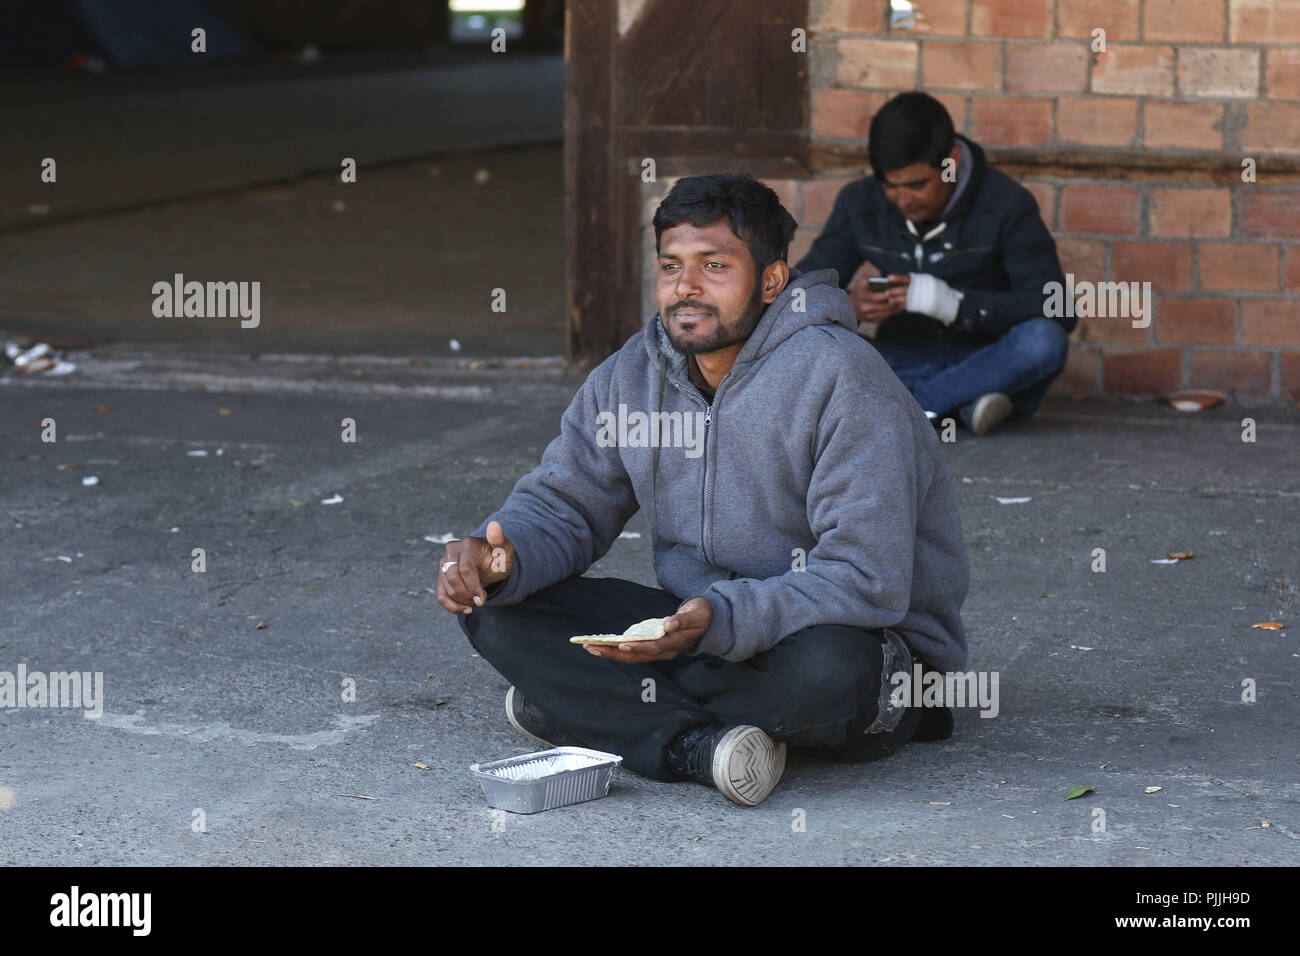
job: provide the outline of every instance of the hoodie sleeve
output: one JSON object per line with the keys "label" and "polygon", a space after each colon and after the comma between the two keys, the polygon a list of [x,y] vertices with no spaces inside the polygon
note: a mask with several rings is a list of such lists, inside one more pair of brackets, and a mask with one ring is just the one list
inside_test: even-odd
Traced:
{"label": "hoodie sleeve", "polygon": [[[1011,327],[1029,319],[1043,317],[1047,294],[1045,288],[1051,281],[1065,284],[1054,241],[1043,221],[1033,195],[1021,187],[1000,230],[1001,265],[1012,287],[1007,292],[965,291],[957,317],[957,327],[998,335],[1005,334]],[[1056,318],[1068,333],[1078,322],[1072,315]]]}
{"label": "hoodie sleeve", "polygon": [[816,459],[807,495],[807,516],[817,543],[806,556],[806,570],[793,570],[769,579],[740,578],[714,583],[703,593],[713,607],[713,622],[693,654],[709,654],[733,661],[744,660],[766,651],[788,635],[809,626],[832,623],[874,629],[895,625],[905,617],[910,607],[920,465],[912,412],[895,398],[883,394],[842,392],[830,404],[818,428]]}
{"label": "hoodie sleeve", "polygon": [[599,395],[608,391],[614,357],[591,374],[563,415],[560,434],[549,444],[538,467],[520,479],[501,508],[482,523],[472,536],[485,538],[487,524],[496,519],[515,549],[515,561],[509,578],[486,590],[489,605],[506,605],[520,602],[539,589],[583,572],[606,552],[639,505],[617,447],[599,447],[596,442]]}
{"label": "hoodie sleeve", "polygon": [[841,189],[837,196],[830,218],[808,252],[795,267],[801,274],[823,269],[835,269],[839,276],[839,286],[844,289],[864,260],[853,235],[852,218],[856,182],[851,182]]}

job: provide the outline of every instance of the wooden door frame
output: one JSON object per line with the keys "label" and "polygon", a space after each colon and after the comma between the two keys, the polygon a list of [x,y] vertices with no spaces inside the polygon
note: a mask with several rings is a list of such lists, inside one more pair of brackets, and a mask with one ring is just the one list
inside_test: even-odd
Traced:
{"label": "wooden door frame", "polygon": [[[650,0],[625,35],[620,35],[616,0],[569,0],[566,8],[564,154],[567,349],[570,357],[594,365],[618,349],[646,321],[641,312],[641,157],[654,156],[657,177],[744,170],[761,177],[804,178],[808,175],[808,54],[796,59],[773,55],[772,49],[753,52],[758,72],[751,87],[742,81],[722,90],[762,120],[743,127],[656,120],[656,110],[668,114],[681,104],[673,99],[673,85],[690,71],[679,63],[666,68],[663,83],[645,82],[655,63],[636,60],[637,50],[673,50],[684,23],[699,22],[700,0]],[[754,28],[774,39],[807,24],[808,0],[767,0],[753,12],[771,22]],[[753,9],[748,1],[729,0],[732,15]],[[714,18],[713,30],[726,31]]]}

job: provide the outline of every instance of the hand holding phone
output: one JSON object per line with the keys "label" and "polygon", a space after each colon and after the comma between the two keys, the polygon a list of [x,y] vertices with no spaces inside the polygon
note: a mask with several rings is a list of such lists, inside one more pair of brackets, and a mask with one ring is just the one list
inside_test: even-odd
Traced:
{"label": "hand holding phone", "polygon": [[858,315],[859,321],[879,322],[905,309],[907,288],[910,281],[910,274],[891,274],[886,276],[867,277],[865,282],[858,281],[850,285],[850,295]]}

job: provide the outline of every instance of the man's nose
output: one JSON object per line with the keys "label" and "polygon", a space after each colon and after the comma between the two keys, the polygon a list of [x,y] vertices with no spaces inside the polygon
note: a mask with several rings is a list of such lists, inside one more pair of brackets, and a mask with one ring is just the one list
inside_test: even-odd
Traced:
{"label": "man's nose", "polygon": [[702,292],[699,270],[685,265],[679,272],[675,288],[678,297],[684,299],[699,296]]}

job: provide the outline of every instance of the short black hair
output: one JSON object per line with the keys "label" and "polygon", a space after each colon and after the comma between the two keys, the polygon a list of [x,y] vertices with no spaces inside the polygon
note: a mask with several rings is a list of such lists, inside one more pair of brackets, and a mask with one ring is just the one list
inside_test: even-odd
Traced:
{"label": "short black hair", "polygon": [[797,228],[797,222],[783,206],[774,190],[747,174],[714,174],[701,176],[685,177],[677,181],[657,209],[653,219],[657,253],[662,232],[684,223],[703,228],[722,219],[727,219],[732,232],[746,244],[759,276],[773,262],[786,260],[790,243]]}
{"label": "short black hair", "polygon": [[950,155],[955,143],[955,132],[951,116],[941,102],[924,92],[914,91],[899,94],[882,106],[873,118],[870,126],[868,148],[870,162],[877,179],[883,179],[883,175],[922,161],[935,169],[941,168],[943,160]]}

